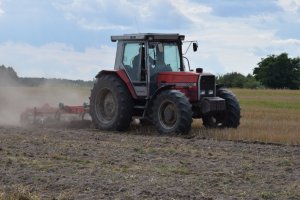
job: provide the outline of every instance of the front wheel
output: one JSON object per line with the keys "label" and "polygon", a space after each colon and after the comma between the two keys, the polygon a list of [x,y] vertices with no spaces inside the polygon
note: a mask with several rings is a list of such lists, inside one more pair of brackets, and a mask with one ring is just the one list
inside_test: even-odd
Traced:
{"label": "front wheel", "polygon": [[191,127],[192,119],[192,112],[191,105],[187,98],[184,94],[179,91],[175,90],[165,90],[160,93],[154,101],[154,104],[152,113],[153,119],[153,123],[156,127],[159,132],[163,134],[176,133],[181,133],[186,134],[190,131]]}
{"label": "front wheel", "polygon": [[204,126],[212,128],[217,127],[236,128],[239,126],[240,122],[240,108],[239,103],[237,99],[233,93],[226,89],[219,89],[217,92],[217,96],[221,97],[221,98],[225,99],[226,105],[226,110],[223,112],[218,113],[211,115],[205,116],[202,118]]}

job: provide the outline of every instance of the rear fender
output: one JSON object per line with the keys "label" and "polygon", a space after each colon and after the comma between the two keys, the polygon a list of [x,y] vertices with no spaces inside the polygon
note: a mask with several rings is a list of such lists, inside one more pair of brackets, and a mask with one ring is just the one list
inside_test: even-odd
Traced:
{"label": "rear fender", "polygon": [[120,78],[126,85],[128,89],[131,94],[131,96],[135,99],[137,99],[137,95],[135,93],[133,86],[130,81],[125,71],[123,70],[103,70],[99,72],[96,76],[96,78],[99,78],[104,75],[114,75]]}

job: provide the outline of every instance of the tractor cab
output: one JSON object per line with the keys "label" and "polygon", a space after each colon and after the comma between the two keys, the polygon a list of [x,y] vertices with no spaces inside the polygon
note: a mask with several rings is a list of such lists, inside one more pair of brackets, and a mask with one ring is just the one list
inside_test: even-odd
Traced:
{"label": "tractor cab", "polygon": [[114,69],[117,70],[124,70],[133,86],[136,94],[139,97],[143,97],[147,98],[153,94],[158,89],[157,80],[157,75],[162,72],[176,72],[185,71],[183,63],[182,50],[181,46],[184,39],[184,35],[174,34],[153,34],[150,33],[146,34],[134,34],[118,36],[112,36],[111,41],[118,41],[118,46]]}

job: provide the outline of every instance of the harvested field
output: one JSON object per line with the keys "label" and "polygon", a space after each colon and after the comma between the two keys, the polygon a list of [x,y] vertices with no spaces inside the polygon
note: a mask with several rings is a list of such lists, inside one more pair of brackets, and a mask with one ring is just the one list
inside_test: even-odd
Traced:
{"label": "harvested field", "polygon": [[209,140],[196,137],[189,139],[178,136],[160,136],[156,134],[138,134],[134,131],[123,134],[102,132],[92,129],[72,130],[68,129],[24,128],[12,127],[0,127],[0,183],[3,193],[9,194],[16,193],[16,188],[27,188],[31,195],[43,199],[300,199],[300,146],[248,144],[237,142]]}
{"label": "harvested field", "polygon": [[191,134],[187,136],[160,136],[153,127],[133,125],[128,132],[122,133],[105,132],[96,130],[88,126],[72,128],[60,126],[62,128],[30,127],[18,127],[18,116],[25,107],[40,106],[47,102],[53,105],[63,102],[67,104],[81,104],[88,100],[89,88],[20,88],[0,88],[0,117],[0,200],[9,199],[161,199],[300,199],[300,124],[300,92],[283,90],[234,90],[241,103],[242,115],[241,126],[237,129],[227,129],[219,130],[202,128],[200,120],[195,120]]}
{"label": "harvested field", "polygon": [[233,89],[240,102],[242,116],[240,125],[237,129],[209,130],[202,128],[202,120],[194,120],[194,134],[200,134],[207,138],[222,140],[257,141],[267,143],[276,143],[298,145],[300,144],[300,90],[260,90],[238,89]]}

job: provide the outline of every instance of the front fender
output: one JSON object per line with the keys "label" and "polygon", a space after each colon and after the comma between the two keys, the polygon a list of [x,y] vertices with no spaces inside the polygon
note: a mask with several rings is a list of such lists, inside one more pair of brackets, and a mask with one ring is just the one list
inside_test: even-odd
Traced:
{"label": "front fender", "polygon": [[150,105],[152,104],[158,94],[165,90],[172,89],[170,88],[175,88],[175,85],[173,84],[169,84],[171,85],[164,85],[157,89],[151,97],[150,96],[149,105]]}

